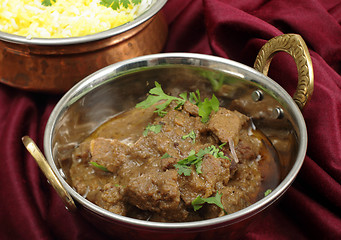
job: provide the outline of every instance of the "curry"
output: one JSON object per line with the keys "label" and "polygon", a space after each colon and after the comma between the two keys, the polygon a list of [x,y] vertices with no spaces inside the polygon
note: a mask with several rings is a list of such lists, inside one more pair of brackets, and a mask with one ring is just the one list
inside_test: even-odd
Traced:
{"label": "curry", "polygon": [[113,213],[143,220],[163,222],[183,222],[204,220],[230,214],[249,206],[267,194],[278,185],[280,178],[277,154],[269,141],[254,125],[251,118],[235,110],[231,110],[219,106],[219,100],[214,96],[202,100],[199,91],[172,96],[165,94],[157,82],[147,99],[137,105],[137,107],[117,115],[102,125],[73,151],[70,172],[72,185],[84,198]]}

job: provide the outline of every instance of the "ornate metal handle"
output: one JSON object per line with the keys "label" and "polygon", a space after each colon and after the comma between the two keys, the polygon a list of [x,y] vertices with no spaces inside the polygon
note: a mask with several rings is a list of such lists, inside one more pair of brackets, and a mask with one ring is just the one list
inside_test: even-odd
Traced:
{"label": "ornate metal handle", "polygon": [[310,99],[313,92],[314,84],[314,77],[312,63],[308,49],[304,41],[300,35],[294,34],[285,34],[273,38],[268,41],[261,49],[257,56],[254,64],[254,68],[267,76],[269,68],[272,58],[278,52],[283,51],[291,55],[294,59],[297,67],[298,73],[298,83],[296,91],[293,96],[295,102],[301,110],[302,110],[307,103]]}
{"label": "ornate metal handle", "polygon": [[31,138],[27,136],[22,137],[22,141],[26,148],[37,162],[40,168],[45,175],[49,182],[54,188],[63,201],[66,207],[69,211],[73,211],[76,210],[76,206],[72,198],[62,185],[61,183],[51,168],[44,156]]}

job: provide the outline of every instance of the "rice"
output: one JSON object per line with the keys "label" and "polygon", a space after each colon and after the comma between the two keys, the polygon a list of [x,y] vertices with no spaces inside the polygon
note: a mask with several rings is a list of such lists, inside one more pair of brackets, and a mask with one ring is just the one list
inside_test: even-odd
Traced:
{"label": "rice", "polygon": [[154,0],[142,0],[140,4],[136,5],[130,5],[127,9],[122,6],[116,10],[100,5],[100,0],[58,0],[50,6],[44,6],[41,4],[42,0],[0,0],[0,31],[23,36],[29,38],[62,38],[82,36],[96,33],[110,29],[131,21],[148,9]]}

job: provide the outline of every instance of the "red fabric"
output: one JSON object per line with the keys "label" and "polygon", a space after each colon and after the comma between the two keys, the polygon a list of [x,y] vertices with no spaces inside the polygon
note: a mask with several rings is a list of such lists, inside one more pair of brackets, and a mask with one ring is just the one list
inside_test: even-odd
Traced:
{"label": "red fabric", "polygon": [[[270,209],[267,216],[250,226],[242,239],[341,239],[341,187],[341,25],[341,0],[169,0],[164,9],[169,25],[169,37],[164,52],[194,52],[215,55],[241,62],[251,66],[261,46],[272,37],[285,33],[299,33],[308,45],[313,62],[315,78],[315,90],[311,101],[303,112],[307,126],[309,139],[307,156],[301,170],[293,184],[276,206]],[[42,149],[44,128],[49,115],[61,96],[25,92],[0,84],[0,148],[1,152],[0,183],[1,196],[0,201],[0,239],[106,239],[106,236],[78,217],[66,211],[63,204],[38,168],[33,159],[24,148],[20,138],[25,135],[30,135]],[[296,67],[290,57],[281,54],[272,61],[270,76],[292,94],[296,87]]]}

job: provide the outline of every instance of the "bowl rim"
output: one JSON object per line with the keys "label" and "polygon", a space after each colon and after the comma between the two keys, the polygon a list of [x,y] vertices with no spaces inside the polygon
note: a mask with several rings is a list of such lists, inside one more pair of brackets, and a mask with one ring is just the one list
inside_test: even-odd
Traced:
{"label": "bowl rim", "polygon": [[[65,188],[71,195],[75,199],[84,207],[105,218],[133,226],[139,228],[147,228],[161,231],[165,231],[173,229],[178,231],[183,230],[197,230],[228,225],[244,220],[258,213],[269,206],[282,196],[291,185],[298,173],[304,161],[307,149],[307,131],[304,118],[300,110],[290,95],[277,83],[273,80],[252,68],[241,63],[228,59],[204,54],[192,53],[183,53],[163,53],[147,55],[130,59],[110,65],[97,71],[80,81],[65,94],[59,101],[53,110],[49,118],[45,129],[44,138],[44,151],[48,162]],[[127,68],[133,69],[141,65],[142,62],[148,64],[148,66],[155,66],[164,63],[163,59],[186,59],[195,64],[203,60],[226,65],[245,71],[255,77],[258,84],[264,84],[285,100],[297,125],[299,137],[298,140],[298,150],[295,162],[285,178],[282,181],[270,194],[251,205],[241,210],[234,213],[212,219],[190,222],[173,223],[151,222],[118,215],[101,208],[84,198],[71,187],[60,174],[53,159],[51,146],[53,133],[56,121],[63,111],[93,88],[101,85],[108,74],[113,74],[117,75],[128,70]]]}
{"label": "bowl rim", "polygon": [[110,37],[115,36],[130,30],[140,25],[150,19],[160,11],[163,7],[166,4],[167,0],[153,0],[152,5],[144,12],[132,21],[126,23],[108,30],[103,31],[96,33],[83,36],[64,38],[28,38],[24,36],[17,35],[0,31],[0,40],[2,41],[20,44],[31,45],[57,46],[64,45],[69,45],[85,43],[105,39]]}

